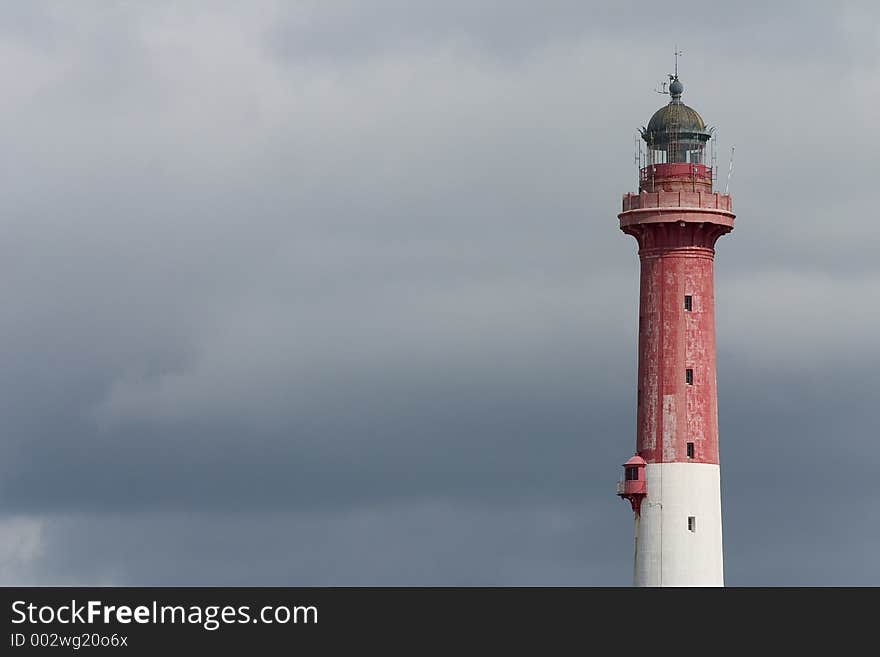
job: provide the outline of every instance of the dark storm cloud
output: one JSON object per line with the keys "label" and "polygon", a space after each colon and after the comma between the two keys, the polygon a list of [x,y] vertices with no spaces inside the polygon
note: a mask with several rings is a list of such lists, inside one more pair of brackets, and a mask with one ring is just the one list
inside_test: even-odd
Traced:
{"label": "dark storm cloud", "polygon": [[[98,521],[73,515],[48,523],[45,528],[18,520],[17,529],[22,539],[12,558],[19,558],[27,551],[34,554],[24,567],[4,574],[9,582],[63,582],[67,584],[143,581],[173,585],[216,583],[236,584],[362,585],[428,583],[439,585],[488,585],[501,581],[518,581],[529,585],[607,582],[626,577],[626,562],[620,563],[613,546],[587,527],[599,517],[579,507],[558,504],[493,507],[474,502],[465,506],[434,502],[364,506],[314,513],[201,514],[197,523],[184,513],[141,514],[134,519],[121,515],[105,515]],[[63,544],[65,548],[60,554],[39,554],[40,544]],[[625,533],[632,523],[617,513],[610,525]],[[592,555],[587,564],[582,557],[585,552]]]}
{"label": "dark storm cloud", "polygon": [[650,90],[669,71],[671,43],[683,44],[685,96],[719,132],[724,186],[728,148],[737,145],[732,181],[738,228],[718,246],[717,277],[721,451],[728,583],[876,583],[874,499],[857,487],[879,465],[872,452],[875,424],[868,415],[877,386],[879,312],[871,305],[880,277],[873,251],[880,229],[870,218],[874,172],[870,142],[879,95],[874,6],[743,5],[729,16],[680,2],[653,10],[636,3],[321,3],[255,5],[179,3],[108,9],[101,3],[68,9],[34,3],[7,16],[0,30],[0,70],[6,85],[0,254],[1,334],[0,575],[15,583],[626,584],[631,567],[631,513],[612,495],[620,464],[633,450],[638,277],[635,243],[615,228],[620,193],[633,187],[632,136],[664,100]]}

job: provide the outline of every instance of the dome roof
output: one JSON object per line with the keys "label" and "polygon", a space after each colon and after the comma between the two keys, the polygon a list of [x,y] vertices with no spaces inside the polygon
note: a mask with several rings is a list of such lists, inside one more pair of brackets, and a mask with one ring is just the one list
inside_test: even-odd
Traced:
{"label": "dome roof", "polygon": [[626,467],[639,466],[646,465],[646,461],[640,456],[636,453],[627,461],[623,465]]}
{"label": "dome roof", "polygon": [[681,136],[688,135],[705,135],[704,139],[708,138],[705,124],[697,111],[681,102],[681,96],[685,87],[676,77],[670,81],[669,92],[671,99],[669,103],[655,112],[651,118],[643,134],[646,141],[662,143],[666,141],[666,134],[675,133]]}
{"label": "dome roof", "polygon": [[705,132],[706,127],[704,122],[697,111],[679,101],[673,100],[667,105],[657,110],[651,118],[646,129],[646,133],[658,136],[671,131],[682,133],[700,133]]}

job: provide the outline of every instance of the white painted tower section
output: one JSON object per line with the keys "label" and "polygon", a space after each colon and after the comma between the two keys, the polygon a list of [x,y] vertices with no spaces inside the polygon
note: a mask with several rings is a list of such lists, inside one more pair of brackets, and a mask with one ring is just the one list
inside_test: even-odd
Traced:
{"label": "white painted tower section", "polygon": [[[722,528],[720,490],[720,469],[719,464],[676,462],[646,464],[647,496],[641,504],[641,514],[636,516],[636,549],[634,571],[634,586],[723,586]],[[689,529],[689,518],[693,518],[693,526]]]}

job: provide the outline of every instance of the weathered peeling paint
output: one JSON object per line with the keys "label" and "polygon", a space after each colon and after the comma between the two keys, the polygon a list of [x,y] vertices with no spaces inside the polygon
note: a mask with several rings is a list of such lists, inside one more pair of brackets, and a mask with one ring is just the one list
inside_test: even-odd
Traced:
{"label": "weathered peeling paint", "polygon": [[676,426],[677,411],[676,395],[663,395],[662,435],[662,461],[669,462],[674,461],[676,456],[675,449],[677,441]]}
{"label": "weathered peeling paint", "polygon": [[[712,229],[700,224],[653,224],[646,225],[627,225],[626,232],[635,233],[642,247],[640,251],[641,264],[637,430],[637,451],[649,462],[691,461],[718,464],[714,309],[714,241],[729,228],[725,225]],[[695,442],[694,458],[687,458],[687,442]],[[684,310],[684,295],[692,296],[692,310]],[[693,384],[688,384],[684,378],[686,369],[693,370]]]}

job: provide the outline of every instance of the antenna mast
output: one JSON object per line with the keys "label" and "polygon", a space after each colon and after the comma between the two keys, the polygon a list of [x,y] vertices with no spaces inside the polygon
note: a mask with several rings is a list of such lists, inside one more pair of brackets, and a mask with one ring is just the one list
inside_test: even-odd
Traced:
{"label": "antenna mast", "polygon": [[717,179],[717,154],[716,143],[715,130],[716,129],[712,128],[712,136],[710,140],[711,156],[711,181],[714,188],[714,184]]}
{"label": "antenna mast", "polygon": [[729,166],[729,170],[727,178],[727,182],[725,190],[725,194],[729,194],[729,188],[733,167],[733,161],[735,146],[731,146],[731,152]]}
{"label": "antenna mast", "polygon": [[634,137],[634,162],[637,169],[637,176],[640,169],[640,154],[639,137],[637,133]]}

